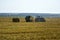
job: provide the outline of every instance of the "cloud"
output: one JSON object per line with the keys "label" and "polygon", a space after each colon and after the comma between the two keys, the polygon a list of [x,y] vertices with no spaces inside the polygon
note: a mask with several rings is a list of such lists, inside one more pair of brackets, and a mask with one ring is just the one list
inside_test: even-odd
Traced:
{"label": "cloud", "polygon": [[60,0],[0,0],[0,13],[3,12],[7,12],[12,13],[10,12],[17,13],[60,13]]}

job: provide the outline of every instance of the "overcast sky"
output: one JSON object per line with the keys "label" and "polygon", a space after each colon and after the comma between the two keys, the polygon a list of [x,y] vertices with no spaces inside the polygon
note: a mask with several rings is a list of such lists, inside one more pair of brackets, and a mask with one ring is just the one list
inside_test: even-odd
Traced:
{"label": "overcast sky", "polygon": [[60,13],[60,0],[0,0],[0,13]]}

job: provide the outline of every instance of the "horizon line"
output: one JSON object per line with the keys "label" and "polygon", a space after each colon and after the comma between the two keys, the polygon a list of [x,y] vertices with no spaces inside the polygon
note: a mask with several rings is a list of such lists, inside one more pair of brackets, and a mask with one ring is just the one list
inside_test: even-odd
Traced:
{"label": "horizon line", "polygon": [[[60,14],[60,13],[38,13],[39,14]],[[20,13],[16,13],[14,14],[18,14]],[[6,13],[6,12],[5,11],[5,13]],[[34,14],[35,14],[35,13],[34,12]],[[37,13],[36,13],[36,14],[37,14]]]}

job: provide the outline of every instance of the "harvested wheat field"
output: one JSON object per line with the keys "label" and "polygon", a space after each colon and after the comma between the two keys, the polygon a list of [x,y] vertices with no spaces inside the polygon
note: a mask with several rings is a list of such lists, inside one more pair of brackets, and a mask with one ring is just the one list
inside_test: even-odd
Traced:
{"label": "harvested wheat field", "polygon": [[[26,21],[22,18],[22,20],[23,22],[12,22],[12,19],[11,21],[12,18],[0,18],[0,40],[60,40],[60,18],[45,18],[46,20],[46,22],[24,22]],[[23,21],[23,20],[24,20],[24,21]]]}

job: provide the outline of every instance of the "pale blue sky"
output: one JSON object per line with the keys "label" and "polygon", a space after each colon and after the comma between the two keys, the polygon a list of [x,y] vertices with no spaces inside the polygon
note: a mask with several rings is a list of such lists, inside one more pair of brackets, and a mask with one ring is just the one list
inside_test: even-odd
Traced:
{"label": "pale blue sky", "polygon": [[60,13],[60,0],[0,0],[0,13]]}

